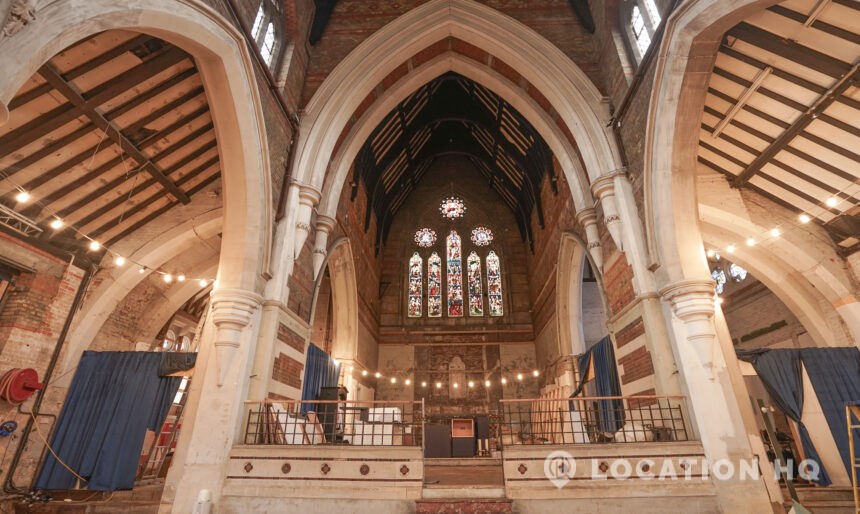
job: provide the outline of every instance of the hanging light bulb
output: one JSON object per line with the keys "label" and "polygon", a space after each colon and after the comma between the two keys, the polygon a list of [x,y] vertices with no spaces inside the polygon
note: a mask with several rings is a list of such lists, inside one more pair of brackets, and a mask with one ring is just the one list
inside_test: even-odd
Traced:
{"label": "hanging light bulb", "polygon": [[474,388],[475,384],[474,381],[469,381],[468,383],[468,387],[470,388]]}
{"label": "hanging light bulb", "polygon": [[58,230],[64,226],[64,224],[63,220],[59,218],[56,218],[51,221],[49,225],[52,229],[57,230]]}
{"label": "hanging light bulb", "polygon": [[533,370],[532,374],[534,377],[538,377],[539,375],[539,371],[537,370]]}
{"label": "hanging light bulb", "polygon": [[709,258],[713,258],[715,254],[715,251],[712,249],[708,249],[706,252],[706,256]]}
{"label": "hanging light bulb", "polygon": [[90,250],[93,251],[98,251],[101,247],[100,243],[98,241],[92,240],[88,245]]}
{"label": "hanging light bulb", "polygon": [[24,190],[20,190],[16,195],[15,198],[16,202],[21,203],[25,203],[29,201],[31,197],[31,196],[28,192]]}
{"label": "hanging light bulb", "polygon": [[144,274],[146,270],[146,267],[140,267],[138,271],[139,274]]}
{"label": "hanging light bulb", "polygon": [[485,387],[489,388],[491,386],[491,382],[490,380],[486,380],[484,384],[485,386]]}
{"label": "hanging light bulb", "polygon": [[810,222],[811,220],[810,216],[804,213],[799,216],[799,221],[804,224],[806,224]]}
{"label": "hanging light bulb", "polygon": [[752,237],[750,237],[746,239],[746,242],[747,246],[753,246],[756,244],[756,240]]}
{"label": "hanging light bulb", "polygon": [[776,228],[771,229],[770,232],[771,237],[779,237],[781,234],[779,228],[774,227]]}
{"label": "hanging light bulb", "polygon": [[826,205],[829,207],[835,207],[839,202],[837,198],[835,197],[831,197],[826,200]]}
{"label": "hanging light bulb", "polygon": [[731,254],[734,253],[735,249],[736,249],[735,245],[730,245],[726,247],[726,249],[727,253]]}
{"label": "hanging light bulb", "polygon": [[427,386],[427,382],[426,381],[422,381],[421,383],[421,387],[424,388],[428,387]]}
{"label": "hanging light bulb", "polygon": [[199,285],[202,287],[206,287],[208,285],[208,281],[205,279],[200,279],[199,281]]}
{"label": "hanging light bulb", "polygon": [[172,282],[173,278],[171,274],[167,273],[163,275],[163,278],[164,282],[168,283]]}
{"label": "hanging light bulb", "polygon": [[366,370],[362,370],[362,376],[366,376],[368,375],[368,371]]}
{"label": "hanging light bulb", "polygon": [[348,369],[351,373],[354,369],[354,366],[353,365],[349,365],[348,368]]}
{"label": "hanging light bulb", "polygon": [[408,386],[411,385],[411,380],[409,379],[405,379],[404,384]]}
{"label": "hanging light bulb", "polygon": [[121,267],[125,265],[126,261],[125,257],[120,256],[116,256],[114,262],[117,267]]}
{"label": "hanging light bulb", "polygon": [[453,388],[457,389],[459,388],[459,384],[458,383],[454,383],[453,386]]}
{"label": "hanging light bulb", "polygon": [[376,372],[375,375],[375,376],[377,379],[382,377],[382,374],[380,372]]}
{"label": "hanging light bulb", "polygon": [[517,380],[522,381],[523,379],[523,375],[522,373],[518,373],[517,376]]}
{"label": "hanging light bulb", "polygon": [[507,379],[503,377],[502,379],[501,377],[501,384],[503,385],[507,384]]}
{"label": "hanging light bulb", "polygon": [[441,389],[442,387],[442,383],[440,382],[436,382],[436,387],[437,389]]}
{"label": "hanging light bulb", "polygon": [[397,381],[396,377],[391,377],[390,381],[392,384],[396,384]]}
{"label": "hanging light bulb", "polygon": [[182,282],[183,282],[186,280],[186,276],[183,274],[181,274],[177,276],[177,281]]}

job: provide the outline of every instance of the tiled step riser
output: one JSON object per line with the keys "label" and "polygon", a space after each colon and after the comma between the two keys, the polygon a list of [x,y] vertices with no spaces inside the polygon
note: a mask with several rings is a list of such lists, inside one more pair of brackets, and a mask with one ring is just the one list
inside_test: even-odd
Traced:
{"label": "tiled step riser", "polygon": [[513,514],[512,501],[500,501],[496,502],[484,501],[471,501],[467,500],[461,501],[454,500],[450,501],[416,501],[416,514]]}

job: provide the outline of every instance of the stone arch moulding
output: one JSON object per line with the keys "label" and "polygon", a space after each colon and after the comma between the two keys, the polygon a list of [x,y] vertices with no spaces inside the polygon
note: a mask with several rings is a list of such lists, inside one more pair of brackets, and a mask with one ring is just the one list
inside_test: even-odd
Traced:
{"label": "stone arch moulding", "polygon": [[[352,159],[366,136],[386,113],[416,88],[445,71],[456,71],[480,82],[502,96],[529,119],[547,141],[561,163],[571,187],[574,198],[583,202],[590,197],[586,176],[593,179],[621,167],[618,152],[607,130],[608,111],[606,102],[585,74],[561,51],[534,31],[506,15],[472,0],[431,0],[398,18],[369,37],[344,59],[326,79],[309,102],[302,122],[295,161],[300,187],[322,192],[321,215],[334,216],[341,188]],[[374,88],[419,52],[448,37],[457,38],[505,62],[536,88],[556,112],[579,146],[586,169],[582,172],[576,152],[565,139],[554,122],[538,115],[539,109],[534,101],[495,72],[484,70],[476,63],[448,54],[423,64],[401,79],[366,111],[336,156],[338,139],[352,116]],[[312,213],[311,204],[285,219],[287,236],[282,254],[289,255],[304,243],[304,235],[296,227],[307,229]],[[297,186],[289,200],[299,202]]]}
{"label": "stone arch moulding", "polygon": [[564,232],[559,248],[556,282],[556,297],[559,347],[560,355],[584,353],[586,349],[582,334],[574,334],[571,329],[570,317],[581,311],[582,305],[581,293],[574,302],[571,289],[574,285],[581,283],[584,267],[585,259],[587,259],[595,273],[602,304],[605,314],[610,312],[603,287],[602,271],[597,267],[586,249],[586,243],[576,234],[569,232]]}
{"label": "stone arch moulding", "polygon": [[0,41],[0,110],[0,125],[8,119],[8,103],[23,84],[43,63],[71,44],[97,32],[114,29],[135,30],[163,38],[188,52],[196,62],[205,88],[213,119],[221,162],[224,190],[223,241],[219,269],[219,289],[257,291],[261,275],[268,271],[271,245],[271,181],[267,140],[252,59],[246,48],[242,34],[208,6],[196,0],[131,0],[120,3],[110,0],[92,0],[82,3],[71,0],[56,0],[37,10],[33,21],[16,34]]}
{"label": "stone arch moulding", "polygon": [[[358,291],[354,259],[349,239],[345,237],[339,237],[329,246],[325,261],[322,265],[329,269],[332,296],[334,321],[333,325],[334,331],[333,338],[332,357],[341,361],[355,361],[358,356],[358,332],[359,328],[358,311]],[[316,309],[320,307],[317,303],[317,299],[324,275],[321,271],[316,278],[314,289],[313,305],[310,320],[314,319]]]}
{"label": "stone arch moulding", "polygon": [[643,165],[646,238],[650,269],[658,269],[666,285],[686,279],[706,279],[704,258],[699,235],[694,176],[700,117],[688,113],[702,113],[708,84],[700,77],[711,72],[721,38],[726,31],[750,13],[777,2],[773,0],[730,0],[715,2],[708,0],[694,0],[680,4],[668,19],[655,66],[655,77],[647,113]]}

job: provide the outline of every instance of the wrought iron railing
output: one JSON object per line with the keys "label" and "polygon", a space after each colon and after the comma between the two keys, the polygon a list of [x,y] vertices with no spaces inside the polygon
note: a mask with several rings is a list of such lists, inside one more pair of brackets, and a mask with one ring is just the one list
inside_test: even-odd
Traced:
{"label": "wrought iron railing", "polygon": [[611,397],[582,397],[558,399],[513,399],[500,401],[501,420],[498,437],[502,446],[521,444],[578,444],[623,443],[662,441],[686,441],[690,439],[684,412],[684,396],[615,396]]}
{"label": "wrought iron railing", "polygon": [[243,443],[254,445],[307,445],[334,444],[358,446],[423,446],[424,401],[314,401],[272,400],[261,402],[245,402],[250,406]]}

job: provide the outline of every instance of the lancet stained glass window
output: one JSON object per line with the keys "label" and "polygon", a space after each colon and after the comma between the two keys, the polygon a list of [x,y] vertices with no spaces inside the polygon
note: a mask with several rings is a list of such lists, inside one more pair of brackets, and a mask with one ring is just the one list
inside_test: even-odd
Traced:
{"label": "lancet stained glass window", "polygon": [[499,258],[494,251],[490,251],[486,258],[488,292],[487,294],[488,298],[489,312],[490,316],[503,316],[503,308],[502,289]]}
{"label": "lancet stained glass window", "polygon": [[442,313],[441,286],[441,259],[437,253],[434,251],[428,259],[428,317],[441,317]]}
{"label": "lancet stained glass window", "polygon": [[409,278],[408,313],[408,317],[416,318],[421,317],[422,311],[422,269],[423,260],[416,251],[409,260]]}
{"label": "lancet stained glass window", "polygon": [[448,316],[453,317],[458,317],[463,315],[463,299],[461,253],[461,238],[454,229],[447,238],[447,292]]}
{"label": "lancet stained glass window", "polygon": [[475,251],[470,253],[467,262],[469,305],[469,316],[483,316],[484,311],[483,306],[483,302],[481,278],[481,260]]}

